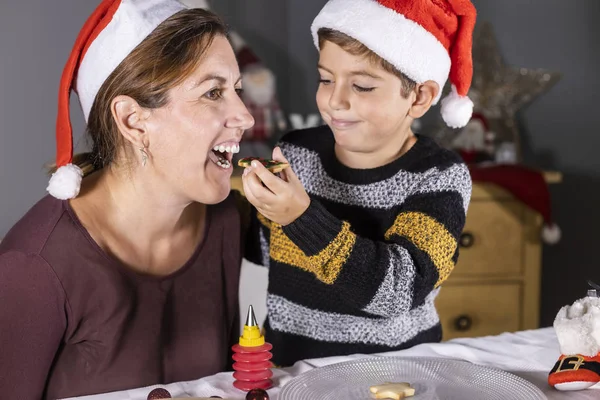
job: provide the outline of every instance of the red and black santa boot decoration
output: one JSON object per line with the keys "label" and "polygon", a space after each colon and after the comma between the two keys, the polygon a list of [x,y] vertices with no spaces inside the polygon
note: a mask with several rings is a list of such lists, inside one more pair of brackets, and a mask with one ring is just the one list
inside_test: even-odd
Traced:
{"label": "red and black santa boot decoration", "polygon": [[574,302],[571,306],[564,306],[558,313],[554,322],[554,328],[558,339],[561,355],[547,377],[549,385],[560,391],[571,391],[587,389],[600,383],[600,296],[600,287],[590,282],[595,289],[589,290],[587,296]]}

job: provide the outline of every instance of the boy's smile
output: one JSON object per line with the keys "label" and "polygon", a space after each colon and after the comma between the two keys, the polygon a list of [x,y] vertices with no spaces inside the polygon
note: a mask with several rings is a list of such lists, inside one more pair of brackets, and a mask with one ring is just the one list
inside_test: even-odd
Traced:
{"label": "boy's smile", "polygon": [[361,121],[356,120],[342,119],[332,117],[331,116],[329,125],[337,130],[342,130],[351,129],[361,122]]}

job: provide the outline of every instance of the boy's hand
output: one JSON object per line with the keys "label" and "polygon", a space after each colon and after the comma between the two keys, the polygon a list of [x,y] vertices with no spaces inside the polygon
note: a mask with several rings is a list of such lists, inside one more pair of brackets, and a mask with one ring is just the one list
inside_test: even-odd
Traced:
{"label": "boy's hand", "polygon": [[[310,199],[302,184],[290,167],[280,172],[280,177],[276,176],[257,161],[253,161],[252,166],[245,169],[242,179],[244,191],[247,198],[257,209],[260,213],[270,220],[284,226],[294,221],[304,213],[310,204]],[[288,163],[280,149],[275,147],[272,158],[277,161]]]}

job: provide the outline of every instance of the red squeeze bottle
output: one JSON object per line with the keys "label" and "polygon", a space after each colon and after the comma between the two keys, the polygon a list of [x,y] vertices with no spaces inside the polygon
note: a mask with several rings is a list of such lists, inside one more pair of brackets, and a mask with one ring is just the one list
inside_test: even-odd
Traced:
{"label": "red squeeze bottle", "polygon": [[271,369],[273,366],[270,360],[272,356],[271,350],[273,345],[265,342],[264,336],[262,336],[254,314],[253,308],[250,304],[247,316],[246,323],[244,326],[242,336],[240,336],[239,343],[231,347],[234,353],[232,357],[235,362],[233,365],[234,372],[233,376],[235,379],[233,386],[240,390],[248,392],[253,389],[262,389],[266,390],[272,387],[273,383],[271,379],[273,373]]}

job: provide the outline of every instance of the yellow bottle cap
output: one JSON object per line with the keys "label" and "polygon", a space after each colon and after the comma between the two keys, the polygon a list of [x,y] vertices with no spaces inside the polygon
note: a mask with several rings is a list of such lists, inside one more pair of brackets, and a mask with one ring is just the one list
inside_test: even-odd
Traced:
{"label": "yellow bottle cap", "polygon": [[258,327],[259,326],[244,326],[243,333],[239,341],[239,345],[245,347],[257,347],[265,344],[264,336],[262,336]]}
{"label": "yellow bottle cap", "polygon": [[262,336],[259,328],[253,311],[253,308],[250,304],[248,312],[246,323],[243,329],[242,335],[239,340],[239,345],[245,347],[257,347],[265,344],[264,336]]}

